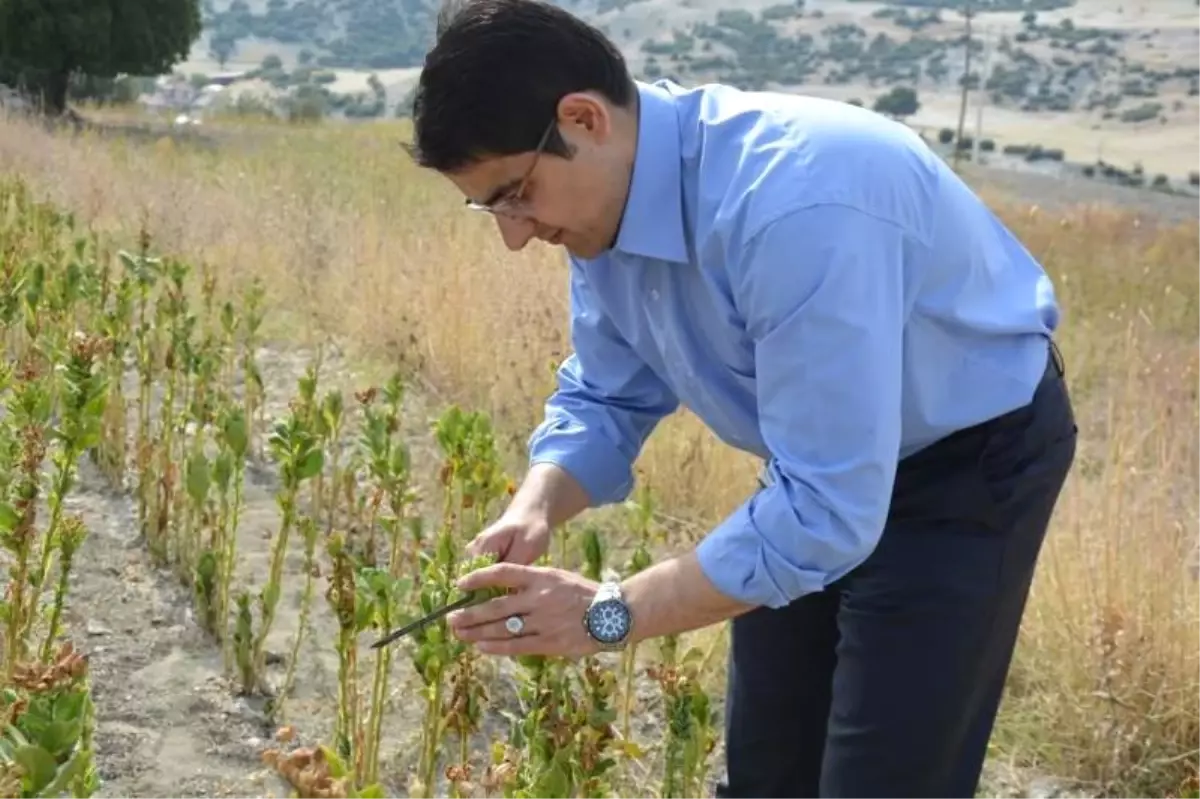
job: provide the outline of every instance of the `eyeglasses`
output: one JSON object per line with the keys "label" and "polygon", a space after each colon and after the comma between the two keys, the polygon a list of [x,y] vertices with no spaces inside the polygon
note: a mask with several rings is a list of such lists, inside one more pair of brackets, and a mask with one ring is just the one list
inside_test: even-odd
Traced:
{"label": "eyeglasses", "polygon": [[558,121],[553,118],[543,133],[534,153],[534,158],[514,191],[505,194],[489,203],[480,203],[470,200],[466,201],[467,209],[512,217],[522,217],[527,216],[529,211],[528,204],[523,195],[531,175],[534,170],[549,139],[551,131],[555,129]]}

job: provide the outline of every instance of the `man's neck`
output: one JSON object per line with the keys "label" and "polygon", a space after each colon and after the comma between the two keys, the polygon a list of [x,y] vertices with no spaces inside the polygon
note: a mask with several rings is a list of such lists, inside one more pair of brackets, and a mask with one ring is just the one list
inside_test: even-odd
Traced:
{"label": "man's neck", "polygon": [[624,199],[617,214],[617,218],[612,237],[607,245],[608,249],[614,248],[619,238],[625,211],[632,186],[639,134],[640,110],[640,96],[635,90],[632,103],[632,108],[616,117],[622,141],[630,143],[623,155],[623,163],[626,170],[626,180],[624,188]]}

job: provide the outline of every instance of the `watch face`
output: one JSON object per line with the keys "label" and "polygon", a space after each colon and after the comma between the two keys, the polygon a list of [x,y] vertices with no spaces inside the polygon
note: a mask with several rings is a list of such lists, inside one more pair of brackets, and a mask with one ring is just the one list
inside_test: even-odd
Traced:
{"label": "watch face", "polygon": [[600,602],[591,607],[588,613],[588,630],[593,637],[602,643],[611,644],[621,641],[628,633],[630,629],[631,618],[627,606],[618,599],[609,599]]}

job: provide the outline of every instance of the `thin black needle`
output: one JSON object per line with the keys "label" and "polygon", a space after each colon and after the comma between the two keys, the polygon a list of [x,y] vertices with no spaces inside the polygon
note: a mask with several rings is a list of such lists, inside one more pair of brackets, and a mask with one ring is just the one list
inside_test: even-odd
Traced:
{"label": "thin black needle", "polygon": [[378,649],[417,629],[435,621],[453,611],[471,604],[475,601],[475,597],[470,595],[441,608],[388,634],[371,645],[372,649]]}

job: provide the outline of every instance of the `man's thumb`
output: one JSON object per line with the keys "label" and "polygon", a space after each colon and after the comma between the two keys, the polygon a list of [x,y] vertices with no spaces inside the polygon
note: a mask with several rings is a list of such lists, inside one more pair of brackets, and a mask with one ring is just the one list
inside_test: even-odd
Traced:
{"label": "man's thumb", "polygon": [[498,561],[505,560],[511,544],[511,537],[491,531],[480,533],[466,547],[467,553],[471,556],[478,556],[487,553],[495,554]]}

